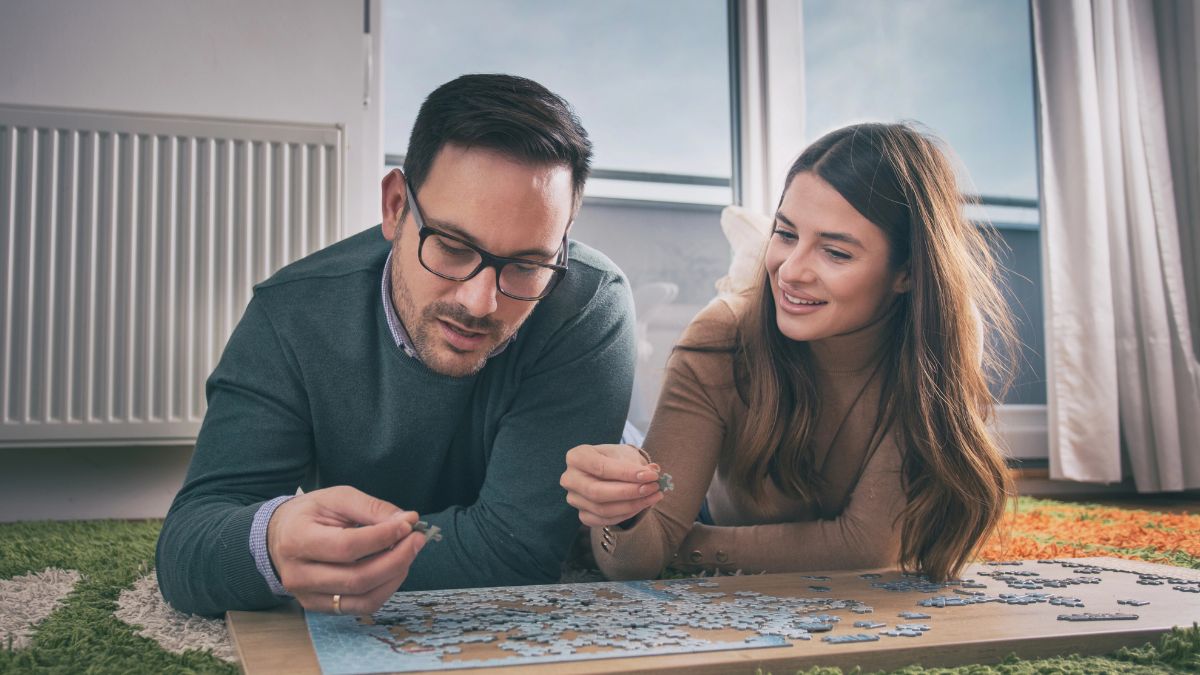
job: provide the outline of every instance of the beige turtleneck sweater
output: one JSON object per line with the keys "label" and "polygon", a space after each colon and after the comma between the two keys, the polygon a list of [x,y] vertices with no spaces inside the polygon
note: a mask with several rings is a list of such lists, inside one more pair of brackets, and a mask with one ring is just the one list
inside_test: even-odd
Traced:
{"label": "beige turtleneck sweater", "polygon": [[[611,579],[653,578],[668,564],[688,570],[791,572],[831,569],[861,569],[897,565],[899,553],[898,515],[906,503],[901,481],[901,453],[890,434],[870,452],[880,396],[878,357],[886,321],[852,333],[812,344],[822,405],[815,436],[816,463],[825,481],[819,493],[822,514],[783,494],[768,480],[765,499],[757,504],[730,484],[727,467],[738,446],[737,423],[746,410],[734,386],[731,354],[676,350],[669,360],[662,393],[643,448],[673,479],[675,489],[625,527],[611,526],[607,540],[600,527],[592,530],[592,546],[599,568]],[[718,298],[697,315],[684,333],[680,345],[731,345],[736,331],[736,312],[744,301]],[[695,522],[706,494],[714,526]]]}

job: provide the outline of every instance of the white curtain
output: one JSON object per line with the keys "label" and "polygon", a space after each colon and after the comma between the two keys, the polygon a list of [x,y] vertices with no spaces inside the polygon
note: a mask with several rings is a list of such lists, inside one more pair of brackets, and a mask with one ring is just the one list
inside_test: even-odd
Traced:
{"label": "white curtain", "polygon": [[[1154,6],[1142,0],[1033,0],[1041,158],[1051,478],[1111,483],[1122,479],[1122,447],[1139,492],[1200,488],[1200,367],[1193,346],[1180,244],[1180,223],[1172,172]],[[1182,214],[1189,237],[1197,226],[1192,214]]]}
{"label": "white curtain", "polygon": [[1159,55],[1162,71],[1164,99],[1177,211],[1180,222],[1180,242],[1194,352],[1200,357],[1200,38],[1200,10],[1194,0],[1155,0],[1154,5],[1159,41]]}

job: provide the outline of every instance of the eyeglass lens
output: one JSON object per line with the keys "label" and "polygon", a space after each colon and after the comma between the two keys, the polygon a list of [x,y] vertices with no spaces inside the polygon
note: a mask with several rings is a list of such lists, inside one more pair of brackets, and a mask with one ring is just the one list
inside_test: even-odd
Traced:
{"label": "eyeglass lens", "polygon": [[[421,247],[422,262],[432,271],[449,278],[465,279],[473,275],[483,259],[478,252],[462,243],[435,233],[430,233]],[[506,294],[523,298],[536,298],[542,295],[553,281],[556,274],[553,269],[539,265],[508,262],[501,264],[499,274],[499,289]]]}

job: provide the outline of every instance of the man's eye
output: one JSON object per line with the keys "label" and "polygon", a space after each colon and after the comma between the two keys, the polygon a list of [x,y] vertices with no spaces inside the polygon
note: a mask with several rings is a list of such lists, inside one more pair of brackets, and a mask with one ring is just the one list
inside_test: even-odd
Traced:
{"label": "man's eye", "polygon": [[455,246],[443,239],[439,239],[437,240],[440,251],[449,256],[462,257],[468,257],[473,255],[474,253],[471,249],[459,246]]}
{"label": "man's eye", "polygon": [[523,276],[533,276],[538,274],[543,269],[541,266],[529,264],[516,264],[514,263],[507,266],[511,269],[515,270],[515,272]]}

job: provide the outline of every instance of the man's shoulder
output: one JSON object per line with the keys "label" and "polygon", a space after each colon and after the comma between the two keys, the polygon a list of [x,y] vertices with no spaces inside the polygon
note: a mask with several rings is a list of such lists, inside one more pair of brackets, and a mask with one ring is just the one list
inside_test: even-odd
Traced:
{"label": "man's shoulder", "polygon": [[255,286],[256,293],[265,291],[280,292],[293,288],[299,292],[309,292],[310,288],[305,282],[317,282],[348,278],[370,272],[382,273],[382,266],[390,249],[389,242],[383,237],[380,226],[374,226],[328,246],[283,267],[270,277]]}
{"label": "man's shoulder", "polygon": [[541,301],[542,313],[556,313],[556,315],[573,316],[590,309],[604,309],[604,307],[624,311],[624,305],[629,298],[629,283],[622,270],[603,253],[579,241],[572,240],[570,244],[568,270],[563,280],[549,297]]}
{"label": "man's shoulder", "polygon": [[567,277],[574,276],[585,283],[601,284],[615,280],[625,283],[625,276],[621,269],[601,251],[581,242],[571,240],[569,251],[569,259],[570,271]]}

